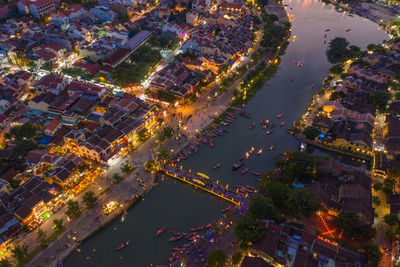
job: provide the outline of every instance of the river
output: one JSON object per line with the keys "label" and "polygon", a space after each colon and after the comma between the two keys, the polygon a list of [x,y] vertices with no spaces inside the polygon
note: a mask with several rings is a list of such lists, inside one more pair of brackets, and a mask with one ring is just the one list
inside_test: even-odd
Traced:
{"label": "river", "polygon": [[[230,185],[239,184],[256,185],[256,177],[248,173],[242,176],[240,171],[232,172],[230,167],[238,159],[244,157],[244,153],[254,147],[256,152],[263,147],[264,153],[258,157],[254,152],[242,168],[248,168],[253,171],[263,172],[273,167],[274,157],[281,152],[298,148],[298,141],[277,125],[281,120],[290,126],[304,111],[316,90],[320,88],[322,81],[329,71],[330,65],[326,58],[325,51],[330,39],[340,35],[347,38],[349,42],[364,49],[371,43],[379,43],[388,38],[387,34],[375,24],[356,15],[352,17],[335,11],[333,6],[317,1],[301,1],[287,1],[287,12],[294,15],[292,26],[292,36],[296,35],[295,42],[292,37],[286,53],[281,59],[279,69],[273,78],[267,82],[247,104],[246,110],[253,115],[251,119],[240,117],[229,126],[230,132],[223,137],[217,137],[214,147],[202,145],[197,154],[183,162],[184,167],[201,172]],[[168,232],[157,238],[155,234],[158,229],[167,224],[169,230],[187,231],[192,227],[208,223],[221,216],[221,209],[228,206],[226,202],[194,190],[190,187],[168,179],[161,182],[139,203],[130,209],[125,222],[116,221],[81,245],[80,252],[74,252],[64,262],[65,266],[135,266],[146,266],[164,264],[172,247],[178,245],[167,242]],[[267,119],[277,124],[272,134],[267,135],[258,122],[263,119]],[[116,252],[115,248],[124,240],[130,240],[134,242],[122,251]],[[327,34],[327,44],[324,44],[324,31],[327,27],[331,30]],[[218,162],[224,164],[217,171],[212,168]],[[270,145],[275,145],[275,150],[268,152],[264,150]],[[252,121],[256,122],[254,129],[248,129]],[[279,121],[275,115],[282,112],[283,116]],[[302,62],[302,67],[296,66],[295,62]],[[350,33],[345,31],[351,29]]]}

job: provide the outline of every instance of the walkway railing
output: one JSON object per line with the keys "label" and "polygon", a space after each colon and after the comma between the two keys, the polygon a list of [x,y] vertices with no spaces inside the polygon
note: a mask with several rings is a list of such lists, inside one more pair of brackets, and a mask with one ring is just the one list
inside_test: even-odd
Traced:
{"label": "walkway railing", "polygon": [[[216,192],[211,189],[205,188],[205,187],[195,183],[185,177],[179,177],[177,174],[173,173],[170,172],[166,170],[160,169],[159,171],[165,174],[182,182],[189,184],[193,186],[209,193],[223,199],[232,203],[239,206],[241,205],[240,201],[235,200],[233,196],[232,199],[227,197],[220,193]],[[229,191],[232,193],[235,193],[231,191]],[[216,182],[215,185],[218,185]],[[208,181],[209,183],[212,181]]]}

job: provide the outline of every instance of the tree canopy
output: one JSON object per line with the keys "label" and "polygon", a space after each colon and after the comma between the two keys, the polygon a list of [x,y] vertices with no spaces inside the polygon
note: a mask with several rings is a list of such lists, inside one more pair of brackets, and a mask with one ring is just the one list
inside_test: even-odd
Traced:
{"label": "tree canopy", "polygon": [[369,225],[362,222],[360,217],[353,213],[346,213],[342,212],[335,218],[334,222],[336,226],[339,230],[343,230],[343,234],[348,237],[353,239],[360,240],[370,240],[375,234],[375,230]]}
{"label": "tree canopy", "polygon": [[19,244],[15,246],[14,247],[11,251],[13,257],[17,260],[20,265],[24,264],[28,255],[28,246],[26,245],[19,245]]}
{"label": "tree canopy", "polygon": [[214,267],[222,267],[226,266],[227,258],[227,257],[223,250],[219,249],[216,249],[209,254],[207,260],[207,266]]}
{"label": "tree canopy", "polygon": [[98,198],[93,191],[89,191],[85,192],[85,193],[83,197],[83,203],[89,208],[93,207],[93,205],[97,202]]}
{"label": "tree canopy", "polygon": [[264,197],[260,195],[255,195],[257,196],[252,197],[250,201],[250,209],[249,211],[250,215],[258,219],[274,219],[276,215],[275,208],[272,203],[271,200]]}
{"label": "tree canopy", "polygon": [[367,243],[362,246],[362,247],[364,254],[368,263],[368,266],[373,267],[378,267],[379,265],[379,263],[382,257],[382,253],[378,245],[373,243]]}
{"label": "tree canopy", "polygon": [[61,232],[64,228],[63,223],[63,219],[54,219],[53,222],[53,228],[54,228],[56,232]]}
{"label": "tree canopy", "polygon": [[309,141],[310,140],[314,140],[320,133],[319,129],[315,127],[311,126],[307,126],[304,130],[303,133]]}
{"label": "tree canopy", "polygon": [[66,212],[65,213],[69,218],[74,219],[78,218],[80,216],[81,212],[78,201],[68,200],[66,204],[67,204],[67,208],[68,208]]}
{"label": "tree canopy", "polygon": [[314,156],[304,152],[296,151],[290,151],[278,157],[274,167],[281,169],[281,181],[289,183],[293,182],[297,179],[301,181],[310,181],[315,178],[315,176],[317,173],[317,168],[318,158]]}
{"label": "tree canopy", "polygon": [[314,213],[321,208],[321,202],[319,198],[312,192],[307,188],[295,188],[291,190],[286,201],[287,205],[289,208],[290,215],[295,216],[303,216],[307,218],[311,217],[316,214]]}
{"label": "tree canopy", "polygon": [[383,92],[376,92],[372,95],[370,97],[370,103],[372,104],[376,107],[378,111],[382,113],[386,111],[389,100],[391,100],[391,96],[392,97],[390,93],[385,91],[381,91]]}
{"label": "tree canopy", "polygon": [[239,239],[242,243],[247,244],[250,242],[256,242],[261,240],[265,235],[266,234],[264,226],[261,220],[255,218],[247,215],[245,215],[238,219],[235,224],[234,228],[235,232]]}
{"label": "tree canopy", "polygon": [[336,37],[330,41],[329,46],[326,52],[328,59],[329,63],[335,64],[340,62],[344,59],[345,59],[349,52],[348,47],[349,43],[345,38],[341,37]]}

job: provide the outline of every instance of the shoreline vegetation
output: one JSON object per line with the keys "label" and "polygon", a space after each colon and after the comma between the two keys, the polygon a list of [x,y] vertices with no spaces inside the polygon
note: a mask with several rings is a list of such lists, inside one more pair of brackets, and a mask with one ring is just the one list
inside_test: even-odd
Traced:
{"label": "shoreline vegetation", "polygon": [[[285,23],[284,29],[279,26],[273,26],[273,22],[279,20],[278,16],[268,14],[263,10],[263,16],[264,22],[271,23],[269,26],[281,28],[283,30],[278,30],[279,34],[272,42],[275,43],[265,43],[266,46],[253,53],[252,58],[255,62],[252,66],[245,66],[244,70],[256,66],[256,67],[247,74],[242,83],[239,90],[235,90],[233,94],[235,98],[232,102],[222,114],[213,121],[215,122],[222,119],[233,108],[238,105],[244,105],[263,85],[267,81],[276,73],[280,62],[280,56],[284,54],[289,43],[288,39],[290,36],[290,23]],[[118,219],[123,212],[121,211],[116,214],[106,222],[82,239],[80,243],[81,243],[89,239],[104,229]],[[268,55],[267,57],[269,60],[267,64],[265,61],[265,54],[271,52],[273,56]],[[269,36],[264,33],[263,38],[271,38],[272,33],[268,32]],[[285,10],[284,12],[284,17],[280,19],[287,20],[287,15]],[[133,202],[127,209],[128,209],[138,202]],[[149,192],[147,191],[142,194],[141,198]],[[274,27],[267,30],[274,31]],[[76,247],[80,246],[78,243]],[[223,87],[223,82],[221,82],[221,83]],[[284,10],[283,5],[282,8]]]}
{"label": "shoreline vegetation", "polygon": [[[237,70],[244,72],[254,67],[243,79],[239,89],[235,89],[233,93],[234,99],[227,107],[225,111],[213,121],[216,121],[224,117],[228,111],[238,105],[244,105],[263,85],[267,81],[276,73],[280,62],[280,56],[284,54],[289,43],[288,39],[291,33],[286,11],[280,3],[283,11],[281,18],[274,14],[268,14],[265,10],[263,5],[262,12],[263,23],[266,23],[264,29],[262,49],[260,48],[252,54],[252,64],[245,65],[242,70]],[[61,258],[65,258],[75,250],[80,244],[89,239],[107,227],[118,219],[124,211],[132,207],[148,193],[154,185],[154,180],[147,189],[139,197],[139,199],[128,204],[129,206],[115,213],[107,215],[107,220],[87,234],[78,242],[71,244],[71,247],[65,250]],[[219,93],[225,92],[227,88],[235,82],[240,76],[234,73],[235,78],[229,82],[227,81],[233,77],[228,77],[225,82],[223,80],[221,83],[222,90],[218,90]],[[32,261],[42,250],[35,249],[29,253],[26,262]],[[283,27],[275,25],[272,23],[280,19],[284,20]],[[49,244],[64,232],[60,232],[54,239],[48,242]],[[266,63],[267,58],[268,62]]]}

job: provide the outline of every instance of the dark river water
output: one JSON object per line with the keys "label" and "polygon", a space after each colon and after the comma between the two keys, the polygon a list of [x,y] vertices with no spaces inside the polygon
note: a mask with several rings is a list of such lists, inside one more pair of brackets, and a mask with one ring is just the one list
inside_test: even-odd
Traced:
{"label": "dark river water", "polygon": [[[216,138],[214,147],[202,145],[197,154],[182,163],[186,167],[231,185],[240,184],[256,185],[255,177],[249,173],[241,175],[240,171],[232,172],[231,165],[253,147],[255,151],[241,168],[248,168],[253,171],[262,172],[273,167],[274,157],[281,152],[298,148],[299,142],[277,125],[283,120],[289,126],[302,114],[317,89],[321,88],[321,82],[328,73],[330,66],[326,58],[325,51],[330,39],[339,36],[346,37],[350,43],[365,49],[368,44],[381,42],[389,36],[375,24],[356,15],[352,17],[335,11],[334,7],[318,1],[286,1],[293,9],[287,8],[288,14],[293,14],[292,35],[286,54],[281,58],[279,69],[273,78],[265,84],[247,104],[246,110],[253,115],[251,119],[240,117],[229,127],[231,131],[224,136]],[[118,220],[85,242],[79,247],[81,251],[72,253],[64,262],[66,267],[83,266],[145,266],[165,264],[172,247],[179,245],[168,242],[168,232],[157,238],[154,233],[165,224],[170,229],[182,232],[188,231],[191,227],[209,223],[221,216],[221,211],[228,203],[195,190],[190,187],[171,180],[166,180],[158,185],[146,196],[145,200],[131,208],[126,221],[122,223]],[[267,135],[258,123],[261,119],[267,119],[277,124],[272,134]],[[116,252],[115,248],[126,239],[134,242],[122,251]],[[327,27],[331,30],[327,34],[327,44],[324,44],[324,31]],[[217,171],[211,168],[219,162],[223,164]],[[266,147],[274,144],[275,149],[269,152],[265,151]],[[255,154],[261,147],[265,152],[259,156]],[[250,131],[249,126],[254,120],[256,127]],[[283,118],[278,120],[276,114],[283,113]],[[295,62],[302,62],[301,68],[296,66]],[[345,31],[351,29],[350,33]]]}

